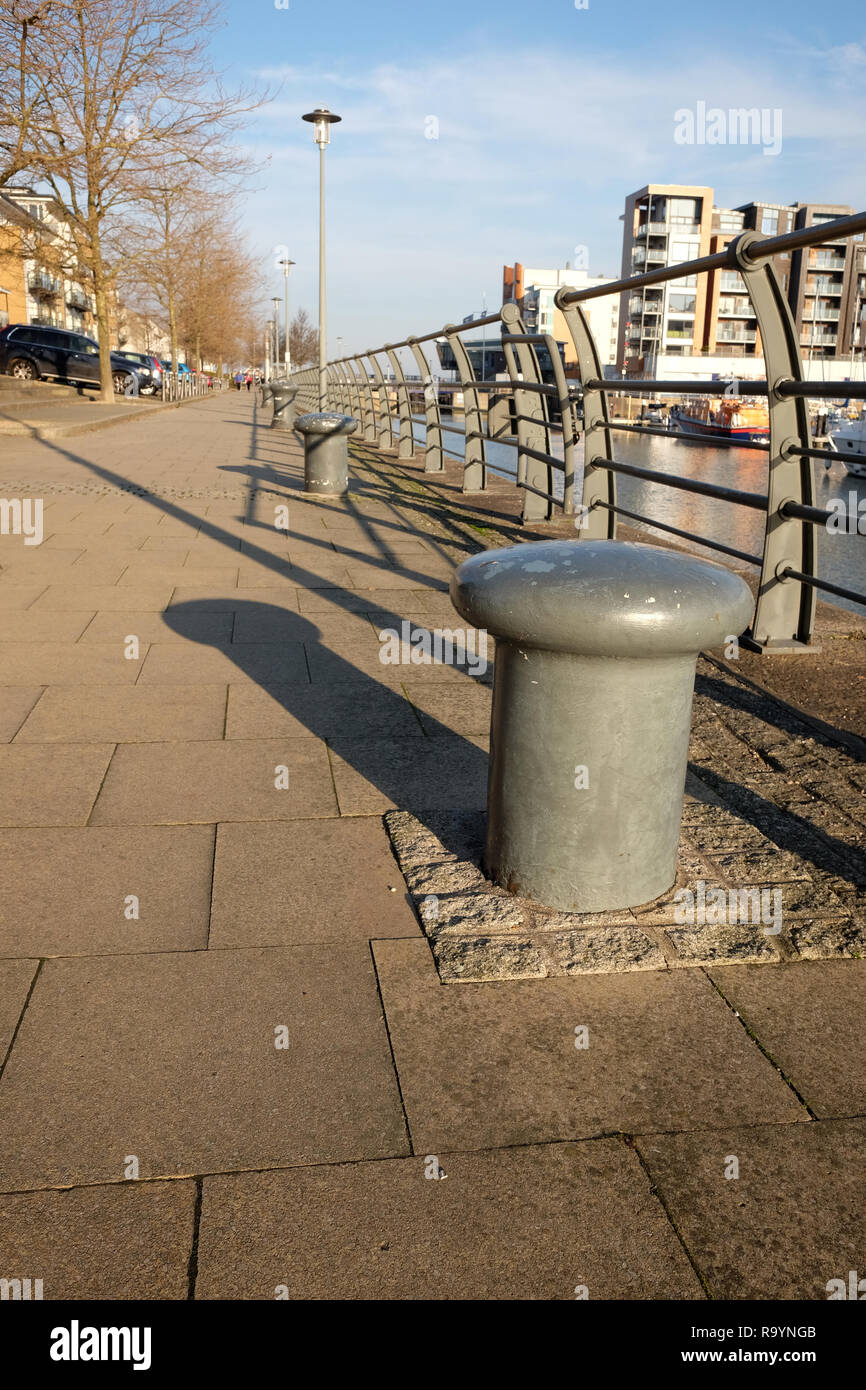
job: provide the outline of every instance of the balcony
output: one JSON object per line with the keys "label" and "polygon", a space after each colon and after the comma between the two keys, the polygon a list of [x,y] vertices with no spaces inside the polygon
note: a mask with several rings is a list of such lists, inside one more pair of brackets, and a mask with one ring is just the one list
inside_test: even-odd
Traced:
{"label": "balcony", "polygon": [[741,294],[745,293],[746,289],[745,283],[741,276],[735,272],[727,272],[723,271],[720,276],[720,287],[721,291],[733,291]]}
{"label": "balcony", "polygon": [[28,274],[27,281],[29,291],[34,295],[50,297],[55,296],[61,291],[60,281],[45,271],[36,271]]}
{"label": "balcony", "polygon": [[845,266],[845,257],[839,256],[814,254],[810,256],[808,263],[809,268],[827,269],[834,270],[844,270]]}
{"label": "balcony", "polygon": [[815,306],[808,305],[804,308],[803,319],[805,321],[819,320],[836,322],[840,319],[840,310],[824,304],[820,304]]}
{"label": "balcony", "polygon": [[807,294],[829,294],[841,296],[842,292],[842,284],[838,281],[827,280],[816,278],[807,280],[805,289]]}
{"label": "balcony", "polygon": [[73,287],[68,290],[66,297],[66,302],[69,307],[84,312],[90,311],[91,307],[90,299],[82,290]]}
{"label": "balcony", "polygon": [[719,300],[718,316],[723,317],[752,318],[756,317],[754,310],[748,298],[736,298],[738,299]]}
{"label": "balcony", "polygon": [[732,332],[728,331],[717,333],[716,340],[716,344],[733,343],[755,343],[757,338],[756,330],[749,330],[749,329]]}

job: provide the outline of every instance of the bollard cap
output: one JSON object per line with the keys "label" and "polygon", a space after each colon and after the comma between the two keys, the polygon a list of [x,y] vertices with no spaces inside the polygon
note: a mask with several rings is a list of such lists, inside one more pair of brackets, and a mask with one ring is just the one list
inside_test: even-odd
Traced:
{"label": "bollard cap", "polygon": [[487,629],[493,636],[541,649],[611,657],[647,657],[691,653],[723,644],[730,635],[740,635],[751,619],[754,601],[745,580],[723,566],[690,555],[640,543],[604,540],[584,541],[549,541],[521,544],[476,555],[461,564],[451,579],[451,599],[458,612],[475,626]]}
{"label": "bollard cap", "polygon": [[299,389],[297,386],[283,382],[272,382],[267,383],[266,389],[274,396],[287,396],[293,399]]}
{"label": "bollard cap", "polygon": [[357,429],[358,423],[354,418],[337,412],[316,412],[302,415],[295,420],[295,429],[305,434],[335,435],[344,434],[348,435]]}

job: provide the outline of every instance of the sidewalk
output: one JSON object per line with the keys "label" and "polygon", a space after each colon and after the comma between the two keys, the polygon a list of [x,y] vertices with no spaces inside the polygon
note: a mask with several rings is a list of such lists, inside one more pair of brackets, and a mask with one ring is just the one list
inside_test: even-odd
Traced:
{"label": "sidewalk", "polygon": [[451,666],[381,664],[379,630],[456,625],[446,588],[454,565],[474,549],[516,538],[513,490],[501,485],[467,510],[452,487],[357,445],[347,500],[303,499],[300,447],[266,427],[247,393],[228,393],[73,440],[0,440],[0,497],[45,499],[43,544],[0,536],[0,1064],[0,1278],[41,1278],[47,1298],[399,1298],[590,1299],[825,1298],[827,1282],[861,1266],[866,1245],[861,1176],[866,1158],[866,1060],[862,1043],[866,978],[866,770],[857,741],[834,736],[835,642],[845,642],[847,707],[864,696],[862,621],[823,609],[828,655],[808,658],[809,689],[788,658],[771,668],[775,696],[763,690],[764,665],[702,660],[697,688],[690,805],[721,804],[726,839],[695,811],[697,866],[736,876],[761,836],[760,879],[786,890],[786,933],[770,961],[735,952],[555,977],[443,984],[383,820],[393,808],[431,825],[447,811],[474,825],[485,803],[490,684]]}

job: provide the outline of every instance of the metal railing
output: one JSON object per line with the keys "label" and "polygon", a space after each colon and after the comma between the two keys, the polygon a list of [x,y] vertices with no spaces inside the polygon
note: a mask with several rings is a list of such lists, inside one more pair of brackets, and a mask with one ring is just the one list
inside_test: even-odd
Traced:
{"label": "metal railing", "polygon": [[[584,289],[559,288],[554,299],[565,318],[575,350],[579,380],[569,380],[553,335],[527,332],[518,306],[510,302],[486,317],[327,363],[328,406],[356,416],[362,426],[358,436],[371,446],[392,450],[397,429],[397,458],[410,459],[423,446],[426,473],[444,470],[447,434],[463,436],[463,492],[483,491],[488,481],[487,445],[493,441],[516,450],[515,484],[523,493],[523,521],[536,522],[580,511],[578,538],[614,538],[620,516],[756,566],[760,572],[755,613],[743,643],[762,652],[803,650],[812,640],[817,592],[866,605],[866,596],[818,577],[816,527],[839,517],[814,505],[812,460],[837,460],[836,450],[813,445],[808,405],[811,400],[866,399],[866,383],[836,380],[806,381],[793,315],[772,263],[773,255],[857,235],[866,230],[866,212],[770,238],[748,229],[720,252]],[[612,396],[729,396],[732,382],[606,378],[583,304],[590,299],[621,294],[712,271],[740,275],[760,334],[766,377],[737,382],[738,395],[767,398],[768,442],[707,438],[707,446],[747,448],[767,455],[766,487],[759,494],[627,463],[614,457],[613,440],[618,433],[657,435],[683,444],[688,437],[661,427],[630,424],[610,418]],[[616,493],[617,473],[759,511],[764,517],[762,553],[754,555],[619,506]],[[497,323],[508,377],[486,380],[477,378],[463,336]],[[449,344],[460,382],[436,388],[423,345],[439,340]],[[318,409],[318,369],[312,367],[293,373],[300,411]],[[464,426],[443,422],[440,393],[462,395]],[[417,384],[407,379],[399,352],[410,350],[420,375]],[[584,446],[582,483],[575,473],[581,422]],[[424,444],[416,444],[415,429],[423,401]],[[554,435],[561,444],[561,456],[550,452]],[[540,348],[550,361],[542,371]]]}
{"label": "metal railing", "polygon": [[206,395],[221,387],[222,379],[207,373],[185,372],[174,373],[164,368],[161,380],[161,398],[163,402],[174,402],[189,398]]}

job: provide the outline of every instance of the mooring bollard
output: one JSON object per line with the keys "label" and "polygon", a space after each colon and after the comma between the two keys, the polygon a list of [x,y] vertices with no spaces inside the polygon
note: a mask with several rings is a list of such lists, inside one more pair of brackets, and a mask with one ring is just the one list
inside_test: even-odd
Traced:
{"label": "mooring bollard", "polygon": [[348,491],[348,435],[357,430],[357,422],[353,417],[334,412],[317,412],[299,416],[295,423],[295,429],[304,436],[305,492],[320,494],[342,494]]}
{"label": "mooring bollard", "polygon": [[298,393],[298,387],[281,382],[269,382],[269,388],[273,401],[273,414],[270,427],[286,430],[293,430],[295,421],[295,399]]}
{"label": "mooring bollard", "polygon": [[615,541],[541,541],[478,554],[461,564],[451,581],[451,598],[461,616],[496,637],[485,869],[491,879],[508,890],[565,911],[584,912],[626,908],[650,901],[670,888],[675,879],[697,656],[703,648],[718,646],[743,631],[752,616],[753,598],[744,580],[722,566],[688,555],[643,544]]}

